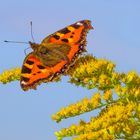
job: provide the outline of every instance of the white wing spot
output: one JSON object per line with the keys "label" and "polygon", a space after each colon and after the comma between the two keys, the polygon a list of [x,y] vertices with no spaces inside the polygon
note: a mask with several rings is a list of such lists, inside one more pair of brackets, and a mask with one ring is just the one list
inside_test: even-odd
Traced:
{"label": "white wing spot", "polygon": [[27,83],[25,81],[21,81],[21,84],[26,85]]}
{"label": "white wing spot", "polygon": [[80,26],[84,24],[81,24],[83,23],[77,22],[77,25],[81,25]]}

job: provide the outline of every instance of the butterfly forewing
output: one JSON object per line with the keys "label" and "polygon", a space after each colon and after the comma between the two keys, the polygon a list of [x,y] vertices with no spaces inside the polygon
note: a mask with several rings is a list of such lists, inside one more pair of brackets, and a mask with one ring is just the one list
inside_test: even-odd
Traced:
{"label": "butterfly forewing", "polygon": [[45,44],[46,43],[51,43],[66,44],[74,44],[83,40],[86,34],[86,33],[88,30],[94,28],[91,25],[91,21],[87,20],[81,20],[83,21],[79,21],[64,28],[45,38],[45,39],[41,42]]}

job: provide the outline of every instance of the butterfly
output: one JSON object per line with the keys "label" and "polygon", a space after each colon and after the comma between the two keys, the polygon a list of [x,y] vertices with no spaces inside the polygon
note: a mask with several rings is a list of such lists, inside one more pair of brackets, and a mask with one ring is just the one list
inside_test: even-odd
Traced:
{"label": "butterfly", "polygon": [[26,91],[26,90],[31,89],[36,89],[37,85],[41,84],[43,82],[49,82],[51,81],[68,70],[71,65],[73,65],[76,59],[80,54],[86,50],[85,45],[86,47],[86,36],[89,30],[93,28],[90,20],[81,20],[62,29],[44,38],[40,44],[29,42],[30,45],[33,50],[32,52],[27,55],[23,63],[22,69],[21,72],[20,84],[22,89]]}

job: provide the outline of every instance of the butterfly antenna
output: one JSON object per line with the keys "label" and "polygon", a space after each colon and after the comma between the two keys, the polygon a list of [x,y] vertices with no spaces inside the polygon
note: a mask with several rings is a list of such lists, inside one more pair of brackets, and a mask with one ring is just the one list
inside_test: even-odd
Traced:
{"label": "butterfly antenna", "polygon": [[35,41],[33,35],[32,25],[32,21],[30,22],[31,28],[31,36],[34,43]]}
{"label": "butterfly antenna", "polygon": [[26,57],[27,54],[26,51],[32,47],[27,47],[29,48],[24,49],[24,53]]}
{"label": "butterfly antenna", "polygon": [[3,42],[10,43],[20,43],[25,44],[29,44],[29,42],[25,42],[17,41],[10,41],[6,40]]}

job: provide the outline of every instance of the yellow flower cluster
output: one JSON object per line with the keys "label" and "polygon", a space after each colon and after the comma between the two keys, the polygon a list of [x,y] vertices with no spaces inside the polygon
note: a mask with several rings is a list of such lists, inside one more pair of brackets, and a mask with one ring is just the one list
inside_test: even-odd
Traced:
{"label": "yellow flower cluster", "polygon": [[75,136],[77,136],[72,140],[97,140],[97,139],[101,140],[105,140],[109,139],[110,140],[114,140],[116,136],[117,137],[119,138],[120,137],[124,134],[124,135],[129,136],[133,135],[135,130],[139,128],[139,123],[133,123],[132,118],[139,109],[140,103],[138,105],[132,102],[126,105],[119,103],[121,104],[116,104],[112,105],[107,108],[103,109],[103,111],[96,117],[91,118],[91,120],[89,123],[81,122],[77,125],[74,124],[72,125],[68,128],[64,128],[60,131],[55,133],[57,136],[59,140],[63,139],[64,137]]}
{"label": "yellow flower cluster", "polygon": [[129,85],[131,84],[131,86],[134,85],[135,86],[139,86],[140,84],[140,79],[138,75],[135,73],[137,72],[131,71],[130,72],[129,71],[127,75],[123,80],[124,82]]}
{"label": "yellow flower cluster", "polygon": [[97,132],[93,132],[85,134],[82,134],[78,137],[72,139],[74,140],[114,140],[115,138],[115,136],[108,133],[106,130],[103,129]]}
{"label": "yellow flower cluster", "polygon": [[[130,139],[140,139],[140,81],[140,77],[136,72],[132,71],[127,74],[123,73],[118,73],[114,71],[115,66],[113,63],[106,60],[100,60],[93,57],[89,55],[81,57],[76,63],[68,72],[70,76],[70,82],[78,86],[82,86],[91,89],[97,88],[98,92],[94,96],[89,99],[85,98],[81,101],[74,104],[68,106],[62,109],[51,117],[58,122],[62,119],[75,116],[99,108],[100,112],[98,116],[92,118],[90,122],[87,123],[83,121],[79,123],[79,125],[74,124],[68,128],[65,128],[60,131],[55,133],[59,140],[63,139],[65,137],[73,137],[73,140],[104,140],[125,139],[129,138]],[[113,100],[114,94],[115,98]]]}
{"label": "yellow flower cluster", "polygon": [[136,101],[140,101],[140,76],[139,76],[134,72],[132,71],[127,74],[123,74],[122,78],[121,79],[121,83],[123,84],[116,84],[114,88],[115,91],[119,97],[124,98],[128,101],[132,101],[130,100]]}
{"label": "yellow flower cluster", "polygon": [[[99,92],[95,94],[92,98],[88,99],[89,98],[84,98],[83,100],[76,103],[70,105],[65,108],[63,108],[55,114],[52,115],[52,119],[57,121],[58,122],[62,120],[67,118],[76,116],[96,109],[119,101],[121,99],[115,98],[117,99],[113,100],[113,94],[117,93],[118,97],[122,97],[123,98],[122,102],[126,102],[125,103],[130,101],[134,98],[136,100],[140,99],[140,86],[137,86],[138,88],[135,87],[130,89],[125,82],[126,80],[126,83],[129,76],[130,78],[130,74],[126,75],[127,74],[119,74],[114,72],[112,68],[111,71],[112,71],[111,75],[110,80],[113,86],[110,86],[110,88],[104,88],[102,96]],[[100,73],[98,80],[98,89],[100,89],[99,87],[104,87],[104,85],[111,84],[108,82],[108,78],[107,75]],[[135,78],[134,82],[135,81],[137,81],[137,85],[140,85],[138,82],[139,82],[139,76],[133,73],[133,75]],[[86,82],[90,79],[95,79],[95,77],[88,77],[84,79],[82,79],[84,83],[88,83]],[[80,63],[86,62],[86,64],[88,64],[87,62],[82,60]],[[87,57],[91,59],[93,59],[94,62],[95,60],[95,58]],[[114,87],[115,91],[115,92],[112,91]],[[82,76],[82,72],[85,73],[85,71],[82,71],[81,74]],[[79,67],[75,68],[78,69],[79,69]],[[83,65],[80,66],[83,67]],[[132,80],[132,75],[131,78]],[[93,71],[92,73],[94,73]],[[127,95],[127,99],[126,97]],[[90,62],[89,63],[90,65]],[[75,74],[75,71],[74,72]],[[72,72],[71,73],[72,75]],[[125,85],[127,86],[124,86]],[[106,102],[103,102],[104,101]]]}
{"label": "yellow flower cluster", "polygon": [[100,105],[101,101],[101,96],[99,92],[95,94],[94,94],[92,98],[88,99],[89,98],[85,98],[78,102],[74,104],[72,104],[65,108],[63,108],[58,112],[57,113],[52,115],[52,119],[55,120],[57,121],[55,122],[58,122],[62,120],[63,119],[64,119],[78,115],[82,114],[86,112],[88,112],[96,108],[100,107],[101,103]]}
{"label": "yellow flower cluster", "polygon": [[7,70],[0,74],[0,82],[4,84],[5,84],[12,81],[19,80],[20,78],[21,69],[17,67],[18,68],[12,68],[14,69]]}
{"label": "yellow flower cluster", "polygon": [[82,85],[83,87],[87,87],[89,89],[96,87],[100,89],[108,89],[113,86],[111,85],[115,83],[112,82],[112,78],[116,78],[120,77],[116,74],[116,76],[112,77],[113,71],[114,73],[115,64],[112,63],[112,62],[102,59],[104,60],[96,59],[97,58],[90,56],[92,55],[87,55],[85,56],[80,58],[75,64],[68,72],[68,73],[70,76],[70,82],[75,84],[78,85]]}
{"label": "yellow flower cluster", "polygon": [[[100,113],[96,117],[92,117],[90,122],[87,123],[81,120],[78,125],[73,124],[69,128],[65,128],[60,131],[55,133],[59,140],[61,140],[65,137],[73,137],[74,140],[106,140],[123,139],[127,139],[129,136],[129,139],[140,139],[140,76],[136,72],[132,71],[128,72],[128,74],[122,73],[118,73],[114,70],[115,66],[112,62],[102,59],[97,59],[89,54],[78,59],[75,64],[68,70],[66,74],[70,76],[70,80],[69,82],[74,84],[78,86],[86,87],[88,89],[96,89],[96,93],[90,98],[85,98],[78,102],[70,105],[62,109],[55,114],[52,115],[52,119],[59,123],[63,119],[64,119],[85,113],[96,109],[100,109]],[[20,73],[22,69],[18,68],[7,70],[0,74],[0,83],[6,84],[6,83],[20,79]]]}
{"label": "yellow flower cluster", "polygon": [[106,90],[105,92],[104,90],[103,98],[106,102],[111,101],[112,101],[112,96],[113,94],[111,90]]}

